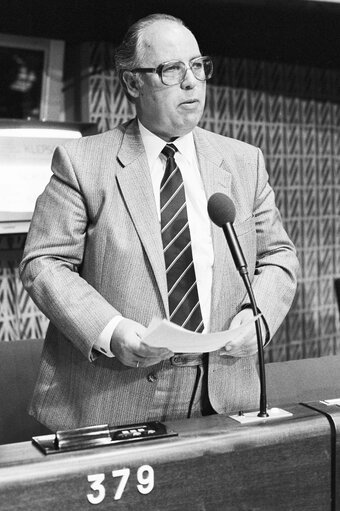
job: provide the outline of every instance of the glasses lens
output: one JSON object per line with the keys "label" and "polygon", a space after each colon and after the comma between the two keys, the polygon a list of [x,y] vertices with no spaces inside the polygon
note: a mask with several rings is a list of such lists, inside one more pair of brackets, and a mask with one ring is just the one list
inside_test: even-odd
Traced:
{"label": "glasses lens", "polygon": [[174,85],[180,83],[183,79],[186,69],[184,63],[179,61],[175,61],[164,64],[161,71],[161,76],[162,82],[166,85]]}
{"label": "glasses lens", "polygon": [[208,57],[199,57],[197,58],[192,60],[190,64],[191,69],[194,75],[198,80],[203,81],[207,80],[212,77],[213,71],[213,65],[212,60]]}

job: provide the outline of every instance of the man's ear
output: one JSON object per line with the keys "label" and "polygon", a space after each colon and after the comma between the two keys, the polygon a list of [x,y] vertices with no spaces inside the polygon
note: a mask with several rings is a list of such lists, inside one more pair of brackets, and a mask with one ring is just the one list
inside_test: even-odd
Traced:
{"label": "man's ear", "polygon": [[133,98],[138,98],[140,93],[139,88],[140,83],[138,77],[130,71],[124,71],[122,77],[126,90],[127,93]]}

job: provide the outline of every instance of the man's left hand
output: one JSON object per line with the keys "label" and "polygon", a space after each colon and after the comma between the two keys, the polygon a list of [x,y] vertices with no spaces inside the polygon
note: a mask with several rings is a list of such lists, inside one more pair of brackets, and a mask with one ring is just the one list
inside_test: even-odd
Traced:
{"label": "man's left hand", "polygon": [[[257,338],[255,324],[254,322],[249,324],[241,334],[235,335],[235,338],[231,341],[227,343],[220,353],[221,356],[244,357],[251,356],[257,352]],[[250,321],[253,316],[253,312],[251,308],[247,308],[241,311],[232,319],[229,330],[235,329]],[[262,341],[265,342],[265,334],[262,321],[261,320]]]}

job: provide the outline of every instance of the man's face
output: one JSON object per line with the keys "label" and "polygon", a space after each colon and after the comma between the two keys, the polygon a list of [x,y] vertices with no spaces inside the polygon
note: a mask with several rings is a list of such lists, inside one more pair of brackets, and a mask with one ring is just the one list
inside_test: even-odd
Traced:
{"label": "man's face", "polygon": [[[197,80],[190,69],[188,69],[183,82],[179,84],[169,86],[162,84],[160,76],[156,73],[142,73],[135,103],[138,117],[145,127],[166,141],[189,133],[198,123],[203,113],[205,101],[206,87],[206,82]],[[143,56],[138,67],[156,67],[162,63],[173,60],[179,60],[188,65],[190,60],[201,55],[197,42],[192,33],[186,28],[173,22],[165,21],[159,21],[147,28],[143,37],[144,48]]]}

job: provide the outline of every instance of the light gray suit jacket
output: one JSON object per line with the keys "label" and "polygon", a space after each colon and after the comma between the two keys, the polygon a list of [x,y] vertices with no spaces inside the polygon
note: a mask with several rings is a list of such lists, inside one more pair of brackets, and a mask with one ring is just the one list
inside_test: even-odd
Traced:
{"label": "light gray suit jacket", "polygon": [[[53,175],[49,184],[37,202],[20,269],[23,283],[33,300],[50,320],[42,357],[39,375],[30,411],[38,420],[54,430],[102,423],[119,424],[153,419],[148,414],[157,385],[148,381],[147,375],[169,368],[167,360],[151,368],[136,369],[123,366],[118,360],[96,355],[93,346],[104,327],[118,312],[147,326],[153,316],[168,317],[167,288],[160,231],[147,160],[137,125],[135,120],[105,133],[73,141],[55,151],[52,164]],[[291,305],[296,285],[297,261],[294,248],[283,228],[260,150],[247,144],[195,127],[193,132],[200,169],[207,197],[216,192],[223,192],[234,201],[237,213],[234,225],[247,262],[258,306],[266,319],[271,335],[275,333]],[[211,403],[218,413],[257,407],[259,392],[256,357],[243,358],[221,357],[215,352],[209,355],[209,392]],[[243,283],[234,266],[222,229],[211,225],[215,258],[213,271],[211,332],[227,329],[231,320],[242,304],[248,301]]]}

